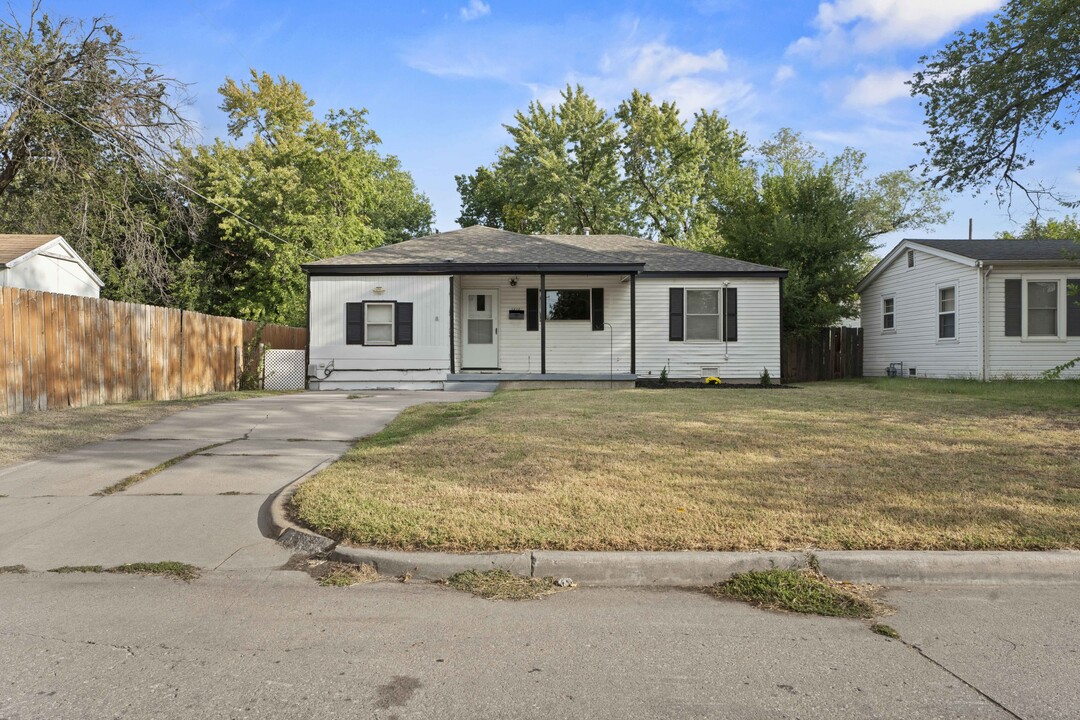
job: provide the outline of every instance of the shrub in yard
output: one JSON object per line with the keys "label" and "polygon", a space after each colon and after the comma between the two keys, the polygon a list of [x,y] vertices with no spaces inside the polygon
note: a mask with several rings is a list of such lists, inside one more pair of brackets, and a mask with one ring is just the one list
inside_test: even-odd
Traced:
{"label": "shrub in yard", "polygon": [[659,376],[659,383],[662,387],[668,384],[668,369],[666,364],[662,369]]}
{"label": "shrub in yard", "polygon": [[770,374],[766,366],[759,377],[759,381],[762,386],[770,386],[772,383]]}

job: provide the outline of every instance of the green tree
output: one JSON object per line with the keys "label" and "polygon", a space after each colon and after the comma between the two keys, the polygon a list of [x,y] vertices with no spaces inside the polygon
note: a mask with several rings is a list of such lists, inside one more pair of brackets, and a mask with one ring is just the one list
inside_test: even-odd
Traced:
{"label": "green tree", "polygon": [[1001,202],[1011,198],[1013,188],[1020,188],[1037,207],[1044,196],[1063,200],[1052,188],[1020,180],[1022,171],[1032,166],[1031,147],[1049,131],[1060,133],[1075,123],[1080,106],[1080,11],[1075,0],[1010,0],[982,29],[957,33],[954,39],[931,57],[923,57],[911,83],[912,96],[922,96],[928,139],[921,144],[926,151],[925,172],[936,186],[955,191],[975,190],[992,184]]}
{"label": "green tree", "polygon": [[202,234],[183,249],[185,271],[178,290],[190,305],[212,312],[263,321],[302,324],[305,310],[305,281],[300,265],[313,259],[352,252],[430,232],[432,210],[426,197],[416,191],[412,179],[395,157],[378,154],[379,139],[367,123],[364,109],[330,111],[322,121],[313,117],[312,102],[297,83],[252,70],[250,82],[238,83],[228,78],[220,89],[231,143],[219,138],[211,145],[183,151],[182,164],[191,185],[219,205],[206,207],[208,219]]}
{"label": "green tree", "polygon": [[172,274],[166,246],[172,237],[187,234],[197,219],[164,172],[174,142],[183,137],[189,126],[181,114],[184,86],[160,72],[124,43],[122,32],[99,16],[87,22],[44,15],[35,2],[25,24],[16,15],[0,23],[0,232],[62,233],[105,281],[104,296],[127,301],[168,302]]}
{"label": "green tree", "polygon": [[1018,234],[1007,231],[999,233],[998,237],[1004,239],[1050,239],[1073,240],[1080,243],[1080,218],[1076,215],[1066,215],[1057,219],[1052,218],[1044,219],[1033,217],[1026,222]]}
{"label": "green tree", "polygon": [[538,102],[530,103],[527,112],[516,112],[514,124],[505,126],[512,142],[500,150],[498,161],[490,168],[479,167],[474,175],[456,177],[459,191],[462,195],[462,211],[458,224],[492,223],[516,232],[581,233],[587,228],[596,233],[626,232],[633,229],[629,207],[619,169],[619,145],[618,126],[581,87],[567,87],[562,93],[562,102],[549,108]]}
{"label": "green tree", "polygon": [[895,172],[868,179],[863,153],[848,149],[830,160],[794,132],[786,129],[761,146],[756,193],[731,209],[719,224],[720,235],[712,248],[715,252],[748,261],[787,268],[790,276],[785,280],[783,315],[786,330],[800,332],[831,326],[858,313],[855,286],[873,263],[877,238],[886,233],[943,222],[948,217],[941,209],[941,194],[920,184],[907,173]]}

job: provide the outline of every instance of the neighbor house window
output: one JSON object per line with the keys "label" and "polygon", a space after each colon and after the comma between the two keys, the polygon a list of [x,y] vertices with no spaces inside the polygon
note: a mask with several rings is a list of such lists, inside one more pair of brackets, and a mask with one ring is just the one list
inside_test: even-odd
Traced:
{"label": "neighbor house window", "polygon": [[719,295],[719,290],[686,290],[686,340],[719,340],[721,336],[721,319]]}
{"label": "neighbor house window", "polygon": [[895,330],[895,306],[894,297],[883,298],[882,311],[882,326],[883,330]]}
{"label": "neighbor house window", "polygon": [[938,294],[938,339],[954,339],[956,335],[956,287],[939,287]]}
{"label": "neighbor house window", "polygon": [[590,289],[576,289],[574,290],[546,290],[546,320],[590,320],[591,294]]}
{"label": "neighbor house window", "polygon": [[365,304],[365,345],[394,345],[394,308],[393,303],[374,303],[370,302]]}
{"label": "neighbor house window", "polygon": [[1033,337],[1056,337],[1058,333],[1058,291],[1059,283],[1055,281],[1028,281],[1027,286],[1027,335]]}

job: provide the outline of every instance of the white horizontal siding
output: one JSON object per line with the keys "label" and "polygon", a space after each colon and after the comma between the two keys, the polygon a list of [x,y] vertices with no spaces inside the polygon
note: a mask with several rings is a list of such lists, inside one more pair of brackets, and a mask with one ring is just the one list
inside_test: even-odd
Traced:
{"label": "white horizontal siding", "polygon": [[[657,377],[666,365],[670,378],[700,378],[702,367],[717,366],[721,379],[744,380],[757,380],[765,367],[773,378],[780,378],[780,329],[779,282],[778,278],[740,277],[723,278],[709,277],[645,278],[637,280],[637,375],[644,377]],[[725,281],[729,287],[737,288],[738,340],[734,342],[713,341],[709,342],[669,341],[669,291],[671,287],[694,288],[722,288]]]}
{"label": "white horizontal siding", "polygon": [[[1009,377],[1024,378],[1038,377],[1044,371],[1080,356],[1080,337],[1067,337],[1063,339],[1005,337],[1005,280],[1014,278],[1026,281],[1042,279],[1064,281],[1071,278],[1080,278],[1080,268],[1074,267],[1048,268],[1044,266],[999,266],[992,271],[986,282],[987,338],[987,365],[991,378]],[[1080,377],[1080,368],[1075,368],[1065,373],[1062,377]],[[1077,297],[1066,297],[1065,302],[1077,302]],[[1063,316],[1066,308],[1059,308],[1059,314]]]}
{"label": "white horizontal siding", "polygon": [[[919,377],[937,378],[980,377],[979,356],[979,306],[978,269],[915,249],[915,266],[908,268],[906,253],[900,253],[892,264],[878,275],[861,295],[861,323],[863,330],[864,374],[868,376],[885,375],[890,363],[904,363],[904,374],[914,367]],[[956,288],[956,340],[938,340],[938,291],[941,286],[954,284]],[[894,297],[895,325],[893,332],[883,331],[882,302],[884,297]]]}
{"label": "white horizontal siding", "polygon": [[[603,288],[605,321],[611,325],[602,331],[593,331],[591,321],[547,321],[546,326],[546,373],[608,373],[610,367],[616,373],[628,373],[630,366],[630,337],[629,282],[621,282],[619,275],[550,275],[545,278],[545,287],[550,290]],[[493,289],[498,291],[499,371],[506,373],[541,373],[541,344],[539,331],[528,331],[525,319],[509,320],[509,310],[526,310],[526,292],[528,288],[539,288],[539,275],[473,275],[458,277],[456,281],[455,316],[455,368],[462,369],[460,321],[464,314],[466,290]],[[516,279],[516,285],[509,284]]]}
{"label": "white horizontal siding", "polygon": [[[0,286],[8,286],[55,293],[95,298],[99,297],[100,287],[78,262],[50,257],[40,253],[12,267],[0,269]],[[57,255],[70,255],[61,246],[53,246],[48,252]]]}
{"label": "white horizontal siding", "polygon": [[[441,381],[449,370],[449,276],[316,276],[311,278],[310,322],[310,363],[323,365],[333,362],[335,371],[321,387],[358,387],[357,383],[368,381],[393,384],[410,381]],[[413,344],[392,346],[346,345],[345,304],[362,301],[392,301],[413,303],[414,315]],[[374,292],[377,287],[384,288],[382,294]]]}

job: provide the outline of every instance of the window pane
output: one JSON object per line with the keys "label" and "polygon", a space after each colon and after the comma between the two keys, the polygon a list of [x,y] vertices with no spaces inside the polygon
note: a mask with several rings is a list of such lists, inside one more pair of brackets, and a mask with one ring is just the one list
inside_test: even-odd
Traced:
{"label": "window pane", "polygon": [[944,339],[948,339],[955,338],[955,313],[944,313],[939,316],[939,338]]}
{"label": "window pane", "polygon": [[719,315],[686,315],[686,338],[689,340],[719,340]]}
{"label": "window pane", "polygon": [[580,290],[546,290],[547,320],[590,320],[590,290],[586,289]]}
{"label": "window pane", "polygon": [[369,324],[367,327],[367,343],[393,343],[393,338],[392,325],[386,324]]}
{"label": "window pane", "polygon": [[1058,283],[1055,281],[1047,282],[1028,282],[1028,307],[1031,309],[1057,309],[1057,287]]}
{"label": "window pane", "polygon": [[718,314],[719,310],[718,291],[714,290],[688,290],[686,293],[686,314]]}
{"label": "window pane", "polygon": [[1057,336],[1057,313],[1056,309],[1043,309],[1029,308],[1028,317],[1028,336]]}
{"label": "window pane", "polygon": [[369,303],[366,307],[366,313],[367,321],[373,323],[377,322],[382,323],[391,323],[393,320],[393,315],[392,306],[384,304],[375,305]]}
{"label": "window pane", "polygon": [[940,294],[939,312],[951,312],[955,311],[955,288],[950,287],[940,289]]}
{"label": "window pane", "polygon": [[492,303],[488,302],[486,294],[469,295],[469,316],[476,318],[488,318],[492,317]]}
{"label": "window pane", "polygon": [[891,312],[883,316],[883,329],[893,329],[894,325],[894,316]]}
{"label": "window pane", "polygon": [[470,319],[468,322],[468,335],[467,340],[469,344],[493,344],[493,322],[489,319]]}
{"label": "window pane", "polygon": [[883,300],[884,308],[884,313],[894,313],[894,298],[887,298]]}

